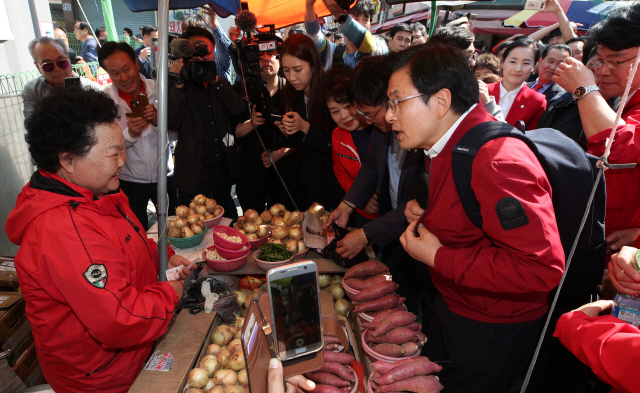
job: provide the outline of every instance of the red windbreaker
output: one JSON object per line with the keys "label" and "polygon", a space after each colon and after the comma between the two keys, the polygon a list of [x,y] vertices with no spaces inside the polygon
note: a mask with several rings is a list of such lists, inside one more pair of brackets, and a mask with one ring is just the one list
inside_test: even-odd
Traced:
{"label": "red windbreaker", "polygon": [[[605,232],[607,236],[614,231],[622,229],[627,229],[640,227],[640,203],[630,203],[630,196],[640,195],[640,165],[635,168],[611,170],[605,172],[607,195],[607,200],[605,224]],[[616,164],[640,162],[640,90],[637,90],[625,106],[621,117],[627,124],[617,129],[609,157],[609,162]],[[613,128],[609,128],[594,135],[588,139],[587,145],[591,153],[599,157],[604,153],[606,142]],[[640,243],[633,245],[639,247]]]}
{"label": "red windbreaker", "polygon": [[[361,166],[361,159],[357,152],[356,147],[350,132],[339,127],[333,131],[332,138],[333,164],[335,175],[340,185],[346,193],[350,189]],[[362,216],[371,219],[377,218],[379,214],[371,214],[357,207],[356,212]]]}
{"label": "red windbreaker", "polygon": [[[127,392],[152,349],[155,341],[165,332],[179,298],[174,289],[167,283],[157,282],[158,260],[155,242],[149,239],[131,210],[126,196],[122,192],[106,195],[96,201],[92,192],[67,181],[56,174],[40,171],[35,173],[18,197],[16,206],[7,219],[5,228],[10,240],[21,247],[14,260],[34,338],[39,361],[46,379],[56,392]],[[132,219],[131,224],[118,209]]]}
{"label": "red windbreaker", "polygon": [[[451,165],[453,147],[468,130],[479,123],[495,120],[478,104],[462,121],[441,152],[430,162],[426,159],[427,172],[430,164],[429,199],[426,215],[422,223],[444,245],[436,252],[435,269],[431,269],[433,281],[451,311],[468,318],[486,323],[515,323],[531,321],[543,316],[548,308],[549,292],[559,284],[564,268],[564,254],[559,235],[551,198],[551,188],[546,175],[535,155],[523,142],[514,138],[501,138],[486,143],[478,152],[473,162],[471,186],[481,207],[484,228],[479,229],[471,222],[462,206],[453,178]],[[504,230],[496,212],[497,203],[507,197],[514,198],[521,204],[528,219],[528,224],[509,230]]]}
{"label": "red windbreaker", "polygon": [[637,369],[640,364],[640,330],[610,315],[602,317],[590,317],[581,311],[575,311],[564,314],[558,321],[554,335],[559,338],[562,344],[582,362],[591,368],[596,375],[603,381],[612,386],[611,393],[629,393],[638,392],[640,388],[640,374]]}

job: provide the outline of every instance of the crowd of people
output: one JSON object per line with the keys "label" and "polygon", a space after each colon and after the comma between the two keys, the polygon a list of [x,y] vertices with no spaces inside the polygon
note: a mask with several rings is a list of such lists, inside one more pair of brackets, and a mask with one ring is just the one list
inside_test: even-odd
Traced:
{"label": "crowd of people", "polygon": [[[549,311],[550,301],[564,274],[566,254],[550,176],[530,147],[518,138],[492,139],[474,152],[471,187],[479,209],[480,227],[471,218],[457,187],[453,152],[466,134],[479,125],[497,121],[519,130],[555,129],[592,154],[602,157],[619,107],[624,107],[609,158],[610,163],[639,162],[640,143],[634,134],[640,119],[640,74],[628,80],[640,48],[640,2],[624,4],[580,37],[556,0],[546,0],[546,12],[555,13],[558,23],[528,36],[512,36],[490,49],[478,48],[471,22],[463,18],[436,29],[430,37],[424,24],[396,24],[386,37],[369,32],[375,9],[370,0],[360,0],[347,12],[333,0],[322,0],[340,26],[337,31],[326,32],[314,10],[315,0],[307,0],[303,24],[277,40],[278,47],[260,53],[259,72],[270,98],[269,106],[248,103],[235,40],[242,34],[234,27],[225,35],[212,8],[184,20],[182,38],[206,46],[207,54],[193,59],[216,62],[216,76],[202,83],[183,79],[181,72],[188,61],[179,57],[171,64],[167,114],[170,145],[167,186],[170,210],[202,193],[224,207],[226,217],[237,219],[237,209],[231,194],[234,184],[241,209],[263,210],[277,201],[292,210],[319,202],[331,213],[325,227],[333,223],[352,229],[336,246],[342,258],[354,258],[370,243],[391,272],[408,309],[421,318],[427,340],[422,354],[445,365],[439,377],[446,392],[511,392],[519,389]],[[63,38],[37,38],[28,46],[41,77],[29,83],[23,92],[27,144],[38,170],[24,189],[5,226],[11,241],[21,245],[16,264],[43,371],[55,391],[126,391],[156,339],[163,334],[182,290],[181,281],[157,282],[157,246],[147,239],[147,203],[156,202],[158,121],[157,90],[149,54],[156,27],[141,27],[142,48],[136,51],[126,42],[102,42],[98,48],[86,22],[77,22],[74,33],[83,43],[81,59],[97,61],[114,82],[102,92],[98,85],[81,77],[81,88],[64,89],[65,78],[72,77],[71,52]],[[640,241],[640,207],[631,202],[640,189],[638,168],[606,171],[606,213],[602,246],[593,250],[589,264],[578,257],[571,269],[594,269],[598,279],[562,293],[527,392],[578,392],[590,383],[584,364],[616,392],[637,392],[640,331],[611,316],[598,317],[612,302],[595,301],[611,289],[640,296],[640,275],[633,266]],[[143,93],[149,102],[134,118],[132,102]],[[188,265],[189,261],[172,255],[169,266]],[[628,83],[631,87],[626,102],[620,102]]]}

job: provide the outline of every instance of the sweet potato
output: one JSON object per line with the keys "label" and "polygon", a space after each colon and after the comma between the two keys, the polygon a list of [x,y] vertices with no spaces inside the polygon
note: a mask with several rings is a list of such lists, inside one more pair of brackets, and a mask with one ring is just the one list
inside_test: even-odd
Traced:
{"label": "sweet potato", "polygon": [[396,344],[382,343],[371,347],[371,349],[380,354],[385,356],[394,357],[401,357],[405,351],[401,346]]}
{"label": "sweet potato", "polygon": [[[380,373],[376,370],[374,370],[370,377],[369,382],[374,391],[378,388],[378,384],[374,381],[383,374]],[[386,363],[388,362],[383,362]]]}
{"label": "sweet potato", "polygon": [[417,343],[411,342],[407,342],[403,344],[401,344],[402,350],[402,357],[407,357],[412,356],[419,352],[420,348]]}
{"label": "sweet potato", "polygon": [[319,372],[326,372],[331,373],[336,375],[344,380],[349,380],[353,379],[353,376],[348,368],[338,363],[325,362],[321,368],[316,371]]}
{"label": "sweet potato", "polygon": [[420,357],[416,358],[412,358],[411,361],[400,364],[392,368],[375,379],[376,383],[382,385],[386,385],[418,375],[427,375],[436,373],[442,370],[442,366],[430,361],[424,357]]}
{"label": "sweet potato", "polygon": [[385,310],[378,312],[378,313],[371,322],[376,323],[378,324],[382,322],[386,317],[387,316],[393,312],[393,310]]}
{"label": "sweet potato", "polygon": [[420,331],[422,330],[422,326],[420,323],[416,322],[413,322],[407,325],[404,325],[404,327],[415,331]]}
{"label": "sweet potato", "polygon": [[442,390],[443,388],[438,379],[435,375],[430,375],[426,376],[422,375],[420,376],[416,376],[399,381],[392,384],[384,385],[380,385],[375,393],[383,393],[401,391],[424,393],[436,393]]}
{"label": "sweet potato", "polygon": [[379,325],[373,332],[372,336],[376,337],[381,335],[385,333],[393,328],[408,325],[416,320],[416,315],[410,312],[406,311],[395,311],[387,316]]}
{"label": "sweet potato", "polygon": [[422,348],[424,345],[427,339],[425,335],[422,332],[418,331],[416,332],[415,333],[415,338],[417,338],[417,341],[416,341],[419,347]]}
{"label": "sweet potato", "polygon": [[324,352],[324,358],[325,362],[336,363],[347,365],[351,363],[354,359],[354,358],[351,354],[335,352]]}
{"label": "sweet potato", "polygon": [[356,278],[364,277],[378,274],[389,271],[387,266],[381,262],[373,260],[370,260],[357,264],[349,269],[344,275],[344,279],[355,277]]}
{"label": "sweet potato", "polygon": [[[372,364],[373,367],[375,371],[380,372],[378,373],[383,374],[396,367],[402,364],[414,361],[416,360],[415,358],[411,358],[409,359],[401,359],[393,363],[385,362],[387,361],[377,361]],[[424,357],[422,358],[424,358],[428,360],[428,358]]]}
{"label": "sweet potato", "polygon": [[315,372],[311,373],[306,373],[307,378],[319,384],[323,384],[338,387],[342,387],[349,386],[350,382],[342,379],[333,374],[324,372]]}
{"label": "sweet potato", "polygon": [[330,344],[326,344],[324,347],[325,351],[334,352],[336,352],[344,350],[344,346],[341,344],[332,343]]}
{"label": "sweet potato", "polygon": [[356,306],[353,311],[356,313],[389,309],[394,307],[398,304],[398,300],[399,296],[395,294],[390,294],[378,299],[373,300],[361,303]]}
{"label": "sweet potato", "polygon": [[376,337],[372,335],[369,340],[374,343],[384,343],[401,344],[409,342],[413,340],[417,332],[403,327],[398,327],[390,330],[384,334]]}
{"label": "sweet potato", "polygon": [[398,284],[392,281],[383,281],[362,290],[357,294],[355,296],[352,300],[358,302],[362,302],[377,299],[389,294],[394,293],[398,288]]}
{"label": "sweet potato", "polygon": [[334,386],[322,384],[316,384],[314,389],[313,392],[316,393],[343,393],[344,391]]}
{"label": "sweet potato", "polygon": [[365,279],[356,278],[352,278],[344,279],[345,284],[355,290],[360,291],[381,282],[388,281],[391,279],[385,274],[376,275]]}
{"label": "sweet potato", "polygon": [[331,344],[336,343],[334,344],[339,344],[341,343],[339,339],[335,336],[331,335],[324,335],[324,341],[325,345],[327,344]]}
{"label": "sweet potato", "polygon": [[361,326],[363,329],[367,329],[371,331],[375,330],[379,325],[379,323],[376,323],[372,321],[370,322],[365,322],[361,324]]}

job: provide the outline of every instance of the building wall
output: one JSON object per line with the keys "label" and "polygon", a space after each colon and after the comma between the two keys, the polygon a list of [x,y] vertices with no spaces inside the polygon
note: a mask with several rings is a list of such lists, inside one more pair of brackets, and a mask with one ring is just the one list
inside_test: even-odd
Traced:
{"label": "building wall", "polygon": [[[122,35],[124,27],[128,27],[133,31],[135,35],[139,34],[139,27],[142,25],[156,25],[155,13],[152,11],[134,13],[127,7],[123,0],[112,0],[111,2],[116,28],[118,35]],[[105,25],[101,2],[92,0],[80,0],[80,2],[89,22],[94,29]],[[84,17],[80,8],[76,6],[76,13],[78,18],[84,20]]]}

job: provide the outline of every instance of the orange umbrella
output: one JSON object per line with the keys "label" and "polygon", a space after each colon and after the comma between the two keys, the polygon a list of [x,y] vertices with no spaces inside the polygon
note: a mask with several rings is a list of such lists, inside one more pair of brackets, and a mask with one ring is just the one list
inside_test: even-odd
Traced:
{"label": "orange umbrella", "polygon": [[[249,10],[255,14],[260,25],[274,24],[276,29],[303,22],[305,18],[306,0],[248,0]],[[331,14],[327,9],[322,1],[317,1],[315,5],[315,10],[318,17],[323,17]]]}

